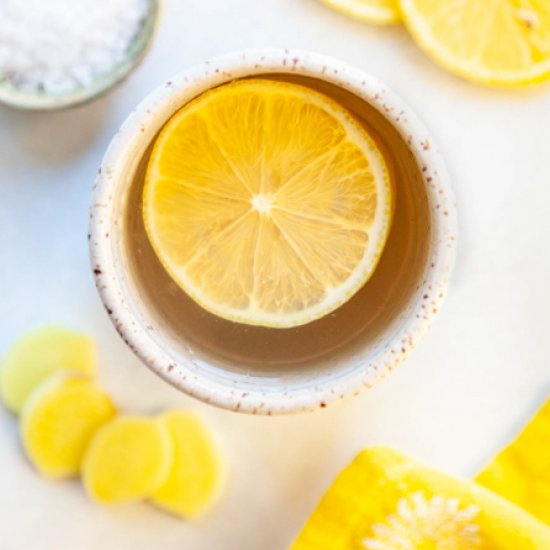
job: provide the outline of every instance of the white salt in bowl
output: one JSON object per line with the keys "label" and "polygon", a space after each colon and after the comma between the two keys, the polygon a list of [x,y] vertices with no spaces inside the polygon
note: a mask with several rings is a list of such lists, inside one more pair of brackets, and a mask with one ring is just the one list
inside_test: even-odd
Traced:
{"label": "white salt in bowl", "polygon": [[0,80],[0,103],[15,108],[25,110],[56,110],[76,106],[93,100],[102,95],[125,79],[144,57],[153,39],[157,26],[161,9],[161,0],[148,0],[148,11],[137,33],[129,45],[123,60],[115,65],[110,71],[96,78],[88,85],[75,88],[68,92],[56,94],[19,88],[10,82]]}

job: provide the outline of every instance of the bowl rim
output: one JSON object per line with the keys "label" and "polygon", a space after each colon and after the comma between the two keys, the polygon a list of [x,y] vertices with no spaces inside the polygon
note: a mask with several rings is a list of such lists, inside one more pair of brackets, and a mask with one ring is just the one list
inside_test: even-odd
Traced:
{"label": "bowl rim", "polygon": [[40,92],[27,92],[7,83],[0,82],[0,104],[16,109],[26,111],[51,111],[79,106],[90,102],[100,97],[124,81],[142,61],[150,48],[158,28],[162,7],[162,0],[148,0],[148,9],[140,29],[130,43],[124,59],[115,65],[111,71],[93,80],[88,86],[80,87],[68,92],[57,95]]}
{"label": "bowl rim", "polygon": [[[191,67],[166,81],[146,97],[128,117],[110,143],[98,172],[92,194],[89,239],[91,264],[99,294],[115,327],[125,342],[146,365],[174,387],[205,402],[234,411],[268,415],[313,410],[349,394],[357,394],[364,387],[371,387],[404,360],[428,330],[445,297],[456,256],[457,234],[457,217],[454,196],[446,168],[430,134],[411,109],[389,88],[372,76],[337,59],[307,51],[279,48],[232,52]],[[420,166],[430,206],[432,238],[424,281],[416,294],[418,298],[389,341],[365,364],[335,375],[312,376],[306,383],[285,383],[283,378],[273,387],[255,385],[256,378],[228,371],[226,376],[213,377],[191,354],[185,362],[177,361],[164,350],[151,326],[139,320],[126,292],[127,281],[118,266],[117,249],[108,229],[119,222],[113,218],[115,197],[124,183],[123,175],[131,163],[135,164],[136,151],[143,151],[160,128],[179,107],[209,88],[239,78],[273,72],[295,74],[318,78],[346,89],[373,106],[386,117],[405,139]],[[425,308],[426,295],[432,307]]]}

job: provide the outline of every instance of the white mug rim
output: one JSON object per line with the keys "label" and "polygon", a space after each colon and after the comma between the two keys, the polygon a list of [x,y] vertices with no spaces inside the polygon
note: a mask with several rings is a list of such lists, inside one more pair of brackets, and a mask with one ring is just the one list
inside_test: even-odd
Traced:
{"label": "white mug rim", "polygon": [[[427,331],[445,296],[456,255],[457,219],[454,198],[446,168],[430,134],[409,107],[394,93],[374,77],[339,60],[307,51],[276,48],[235,52],[211,59],[181,72],[158,87],[142,101],[128,117],[112,140],[105,154],[94,185],[90,218],[89,244],[92,267],[100,296],[119,334],[144,363],[173,386],[201,400],[226,409],[255,414],[280,414],[314,409],[373,385],[403,361]],[[420,166],[429,200],[432,226],[432,239],[427,272],[418,296],[429,296],[431,306],[428,311],[419,300],[391,339],[368,364],[358,364],[356,368],[339,376],[315,375],[307,384],[294,385],[281,383],[276,391],[252,384],[250,379],[231,371],[226,378],[214,380],[194,364],[174,361],[146,326],[138,322],[126,291],[126,283],[116,265],[119,258],[108,228],[112,226],[116,194],[123,179],[119,177],[132,158],[132,153],[149,143],[158,130],[176,108],[208,89],[234,79],[273,72],[295,74],[319,78],[348,90],[374,107],[386,117],[405,139]]]}

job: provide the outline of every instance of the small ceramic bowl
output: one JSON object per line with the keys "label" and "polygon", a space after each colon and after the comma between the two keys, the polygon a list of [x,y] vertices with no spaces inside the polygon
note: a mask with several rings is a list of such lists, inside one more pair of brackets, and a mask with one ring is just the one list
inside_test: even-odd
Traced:
{"label": "small ceramic bowl", "polygon": [[14,108],[24,110],[54,110],[72,107],[91,101],[99,97],[124,80],[139,64],[145,55],[153,39],[160,16],[161,6],[161,0],[148,0],[149,5],[147,14],[141,27],[127,50],[125,59],[119,63],[109,72],[97,78],[88,86],[76,88],[70,92],[59,94],[50,94],[43,92],[22,90],[8,82],[0,82],[0,102]]}
{"label": "small ceramic bowl", "polygon": [[[111,142],[102,163],[93,191],[89,234],[92,268],[105,308],[121,337],[145,364],[173,386],[204,401],[230,410],[258,414],[287,413],[314,409],[376,383],[407,357],[428,329],[445,295],[455,256],[457,226],[453,196],[445,166],[427,130],[406,105],[382,83],[362,71],[337,60],[313,53],[283,49],[238,52],[208,61],[179,74],[156,89],[132,112]],[[197,310],[196,319],[178,330],[168,315],[198,306],[181,294],[163,270],[156,276],[163,283],[144,283],[147,268],[144,259],[150,246],[146,237],[139,241],[143,175],[152,144],[160,129],[180,107],[207,90],[233,80],[248,77],[268,77],[308,83],[335,96],[359,117],[371,121],[373,132],[392,160],[397,188],[396,208],[392,231],[376,273],[359,294],[334,313],[334,321],[327,316],[326,322],[303,326],[292,344],[299,349],[309,346],[310,360],[279,365],[261,362],[253,367],[221,353],[231,345],[237,354],[259,343],[249,338],[241,350],[229,336],[220,336],[220,354],[202,346],[193,332],[201,322],[214,336],[219,319]],[[341,329],[339,348],[314,356]],[[366,314],[375,319],[366,326],[362,319]],[[278,338],[278,334],[271,332],[261,337]],[[245,330],[235,332],[241,339]]]}

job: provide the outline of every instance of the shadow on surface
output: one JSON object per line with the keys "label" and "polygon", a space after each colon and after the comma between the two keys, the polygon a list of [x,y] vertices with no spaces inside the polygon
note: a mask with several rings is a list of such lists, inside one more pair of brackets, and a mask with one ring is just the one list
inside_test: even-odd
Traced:
{"label": "shadow on surface", "polygon": [[51,166],[62,165],[86,151],[101,132],[109,116],[114,97],[111,93],[91,103],[76,107],[57,111],[22,111],[0,106],[0,125],[4,131],[12,135],[14,140],[25,153],[33,157],[40,163]]}

